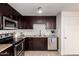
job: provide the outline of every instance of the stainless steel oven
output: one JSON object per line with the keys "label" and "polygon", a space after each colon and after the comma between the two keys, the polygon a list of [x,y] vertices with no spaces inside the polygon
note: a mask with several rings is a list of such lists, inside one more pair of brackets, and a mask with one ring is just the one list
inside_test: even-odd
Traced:
{"label": "stainless steel oven", "polygon": [[3,26],[2,24],[3,29],[17,29],[17,21],[11,19],[7,17],[3,16],[3,22],[2,20]]}
{"label": "stainless steel oven", "polygon": [[21,41],[15,44],[14,49],[14,55],[17,56],[23,56],[24,54],[24,40]]}

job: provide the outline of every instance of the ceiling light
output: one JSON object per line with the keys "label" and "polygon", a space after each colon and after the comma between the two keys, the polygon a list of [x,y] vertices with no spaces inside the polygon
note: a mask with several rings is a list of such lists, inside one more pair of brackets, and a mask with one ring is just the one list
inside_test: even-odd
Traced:
{"label": "ceiling light", "polygon": [[42,7],[38,7],[38,11],[36,11],[40,14],[43,12]]}

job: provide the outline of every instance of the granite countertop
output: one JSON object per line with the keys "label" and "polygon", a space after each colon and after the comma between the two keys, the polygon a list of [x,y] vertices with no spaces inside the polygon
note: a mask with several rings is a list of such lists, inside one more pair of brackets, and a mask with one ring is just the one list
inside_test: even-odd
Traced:
{"label": "granite countertop", "polygon": [[39,37],[42,38],[46,37],[50,37],[47,35],[25,35],[25,37],[37,37],[35,38]]}
{"label": "granite countertop", "polygon": [[[18,36],[17,35],[16,40],[18,40],[26,38],[50,38],[52,36],[50,35],[25,35],[23,36]],[[56,36],[55,34],[54,36]]]}
{"label": "granite countertop", "polygon": [[48,35],[25,35],[23,36],[18,36],[14,38],[18,40],[25,38],[48,38],[50,36]]}
{"label": "granite countertop", "polygon": [[29,36],[31,37],[40,38],[44,38],[49,36]]}
{"label": "granite countertop", "polygon": [[0,52],[1,52],[12,46],[12,44],[0,44]]}

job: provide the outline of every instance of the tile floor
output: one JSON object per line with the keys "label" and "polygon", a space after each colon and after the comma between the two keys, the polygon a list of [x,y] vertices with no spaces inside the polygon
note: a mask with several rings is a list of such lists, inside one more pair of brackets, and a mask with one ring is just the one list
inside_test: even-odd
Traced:
{"label": "tile floor", "polygon": [[59,52],[55,51],[25,51],[25,56],[60,56]]}

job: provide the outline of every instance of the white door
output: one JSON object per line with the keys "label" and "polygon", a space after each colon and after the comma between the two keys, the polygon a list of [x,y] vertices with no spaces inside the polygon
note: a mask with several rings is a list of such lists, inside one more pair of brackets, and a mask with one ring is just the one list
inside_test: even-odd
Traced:
{"label": "white door", "polygon": [[63,20],[63,31],[64,35],[63,39],[64,37],[63,42],[63,54],[68,55],[77,55],[78,54],[79,56],[79,17],[77,16],[65,16]]}

